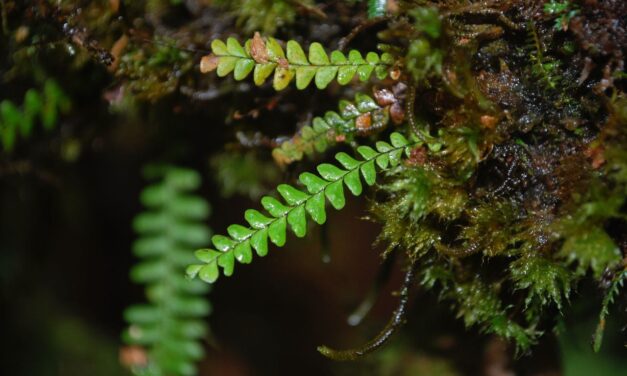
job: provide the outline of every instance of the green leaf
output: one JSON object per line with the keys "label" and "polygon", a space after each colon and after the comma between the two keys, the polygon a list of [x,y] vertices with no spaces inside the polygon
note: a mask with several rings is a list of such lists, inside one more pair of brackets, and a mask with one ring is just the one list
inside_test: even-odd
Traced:
{"label": "green leaf", "polygon": [[245,213],[245,218],[248,223],[254,228],[258,229],[262,229],[266,227],[272,220],[272,219],[265,216],[258,211],[253,209],[248,209]]}
{"label": "green leaf", "polygon": [[355,98],[356,103],[358,110],[362,113],[363,113],[375,110],[380,108],[372,98],[367,95],[360,93],[358,93]]}
{"label": "green leaf", "polygon": [[350,50],[349,53],[348,59],[351,64],[356,65],[361,65],[366,63],[366,62],[363,58],[360,52],[356,50]]}
{"label": "green leaf", "polygon": [[306,88],[310,83],[316,74],[316,68],[309,66],[305,66],[301,67],[296,67],[296,85],[297,89],[302,90]]}
{"label": "green leaf", "polygon": [[215,247],[219,250],[223,252],[228,250],[229,249],[233,246],[235,242],[229,238],[225,236],[221,235],[214,235],[211,239]]}
{"label": "green leaf", "polygon": [[252,260],[252,252],[250,243],[248,241],[244,241],[237,245],[233,251],[235,258],[239,262],[245,264],[249,264]]}
{"label": "green leaf", "polygon": [[326,163],[318,165],[317,169],[320,175],[325,179],[329,181],[334,181],[342,178],[346,171],[340,169],[334,165]]}
{"label": "green leaf", "polygon": [[302,205],[295,208],[289,213],[287,217],[287,221],[290,225],[295,235],[300,238],[305,236],[306,232],[306,222],[305,209]]}
{"label": "green leaf", "polygon": [[241,57],[243,58],[248,57],[243,47],[239,44],[238,40],[232,37],[227,38],[227,43],[226,45],[228,54],[232,55],[233,56]]}
{"label": "green leaf", "polygon": [[312,65],[326,66],[330,64],[329,59],[322,45],[317,42],[315,42],[310,45],[309,50],[309,60]]}
{"label": "green leaf", "polygon": [[376,179],[376,175],[375,164],[374,160],[371,160],[361,166],[361,172],[365,182],[369,185],[371,186],[375,183]]}
{"label": "green leaf", "polygon": [[393,147],[388,143],[384,141],[377,141],[375,145],[378,152],[384,153],[389,151],[393,149]]}
{"label": "green leaf", "polygon": [[236,64],[234,70],[234,76],[235,80],[241,80],[248,76],[255,66],[255,64],[254,60],[250,59],[240,59]]}
{"label": "green leaf", "polygon": [[292,69],[280,67],[277,67],[275,71],[273,84],[274,90],[279,91],[285,89],[289,84],[293,78],[295,73]]}
{"label": "green leaf", "polygon": [[368,146],[362,146],[364,145],[357,147],[357,152],[365,159],[369,160],[375,158],[379,153],[375,150]]}
{"label": "green leaf", "polygon": [[321,225],[325,223],[326,221],[325,202],[324,193],[320,192],[311,197],[305,204],[305,209],[316,223]]}
{"label": "green leaf", "polygon": [[304,52],[299,43],[292,40],[287,42],[287,57],[288,61],[292,64],[305,65],[309,65],[309,63]]}
{"label": "green leaf", "polygon": [[235,262],[234,257],[234,253],[232,252],[223,252],[217,260],[218,265],[223,268],[223,274],[228,277],[232,275],[234,270],[234,266]]}
{"label": "green leaf", "polygon": [[222,41],[218,39],[216,39],[212,41],[211,46],[212,51],[214,55],[221,56],[227,55],[230,53],[228,53],[226,44]]}
{"label": "green leaf", "polygon": [[286,184],[282,184],[277,187],[277,190],[289,205],[294,206],[299,204],[305,201],[309,196],[309,195],[289,185]]}
{"label": "green leaf", "polygon": [[186,274],[188,278],[195,278],[198,274],[203,265],[197,264],[193,264],[195,265],[189,265],[186,269]]}
{"label": "green leaf", "polygon": [[223,77],[227,75],[234,70],[236,64],[239,59],[236,57],[226,56],[224,56],[219,58],[218,66],[217,70],[217,74],[219,77]]}
{"label": "green leaf", "polygon": [[261,203],[265,210],[267,210],[274,218],[282,216],[289,211],[289,208],[282,204],[281,202],[274,198],[269,196],[265,196],[261,199]]}
{"label": "green leaf", "polygon": [[386,169],[388,165],[389,161],[389,155],[387,154],[382,154],[376,158],[376,164],[382,169]]}
{"label": "green leaf", "polygon": [[374,52],[368,52],[366,56],[366,61],[371,64],[378,64],[380,60],[378,54]]}
{"label": "green leaf", "polygon": [[268,234],[271,242],[280,247],[284,246],[286,239],[286,217],[281,217],[273,222],[268,229]]}
{"label": "green leaf", "polygon": [[201,267],[199,271],[198,272],[198,277],[202,280],[208,283],[212,283],[216,281],[218,279],[219,275],[218,264],[217,266],[216,262],[211,262]]}
{"label": "green leaf", "polygon": [[262,229],[251,236],[250,242],[252,246],[256,251],[259,256],[262,257],[266,256],[268,252],[268,233],[267,229]]}
{"label": "green leaf", "polygon": [[273,38],[268,38],[267,43],[266,41],[266,46],[270,59],[274,61],[277,61],[282,58],[286,58],[283,50],[279,43]]}
{"label": "green leaf", "polygon": [[266,63],[264,64],[256,64],[253,75],[254,78],[254,82],[257,86],[261,86],[266,80],[274,71],[277,65],[276,63]]}
{"label": "green leaf", "polygon": [[345,200],[342,182],[343,181],[339,180],[332,183],[327,186],[325,190],[325,196],[336,210],[339,210],[343,208],[345,204]]}
{"label": "green leaf", "polygon": [[227,229],[228,234],[234,239],[241,241],[250,237],[254,232],[253,230],[237,224],[232,224],[234,225],[230,225]]}
{"label": "green leaf", "polygon": [[317,70],[315,76],[315,83],[317,88],[322,90],[326,88],[330,82],[334,79],[338,71],[338,67],[334,66],[328,67],[322,67]]}
{"label": "green leaf", "polygon": [[362,186],[359,174],[359,171],[360,170],[356,169],[352,171],[345,175],[344,182],[349,189],[352,193],[353,195],[358,196],[362,193]]}
{"label": "green leaf", "polygon": [[341,85],[346,85],[351,82],[352,78],[354,77],[357,72],[358,68],[358,66],[350,65],[346,65],[348,66],[340,66],[338,70],[337,79],[338,77],[338,83]]}
{"label": "green leaf", "polygon": [[217,258],[221,253],[217,251],[209,249],[202,249],[195,251],[195,257],[200,261],[206,263],[210,263],[216,260]]}
{"label": "green leaf", "polygon": [[360,65],[357,70],[357,74],[360,80],[360,81],[365,82],[369,79],[373,72],[375,67],[372,65]]}
{"label": "green leaf", "polygon": [[345,168],[349,170],[354,169],[359,166],[360,162],[356,160],[344,152],[339,152],[341,153],[337,153],[335,157],[340,163]]}
{"label": "green leaf", "polygon": [[390,159],[390,163],[393,168],[399,164],[404,150],[402,149],[398,149],[389,153]]}
{"label": "green leaf", "polygon": [[397,132],[393,132],[390,136],[390,139],[393,146],[398,148],[399,147],[403,147],[408,145],[409,141],[401,134]]}
{"label": "green leaf", "polygon": [[331,63],[335,65],[343,65],[348,63],[347,59],[344,54],[341,51],[337,50],[333,50],[331,54]]}
{"label": "green leaf", "polygon": [[309,193],[313,194],[321,191],[328,183],[319,177],[309,172],[305,172],[300,174],[299,178],[300,182],[306,186]]}

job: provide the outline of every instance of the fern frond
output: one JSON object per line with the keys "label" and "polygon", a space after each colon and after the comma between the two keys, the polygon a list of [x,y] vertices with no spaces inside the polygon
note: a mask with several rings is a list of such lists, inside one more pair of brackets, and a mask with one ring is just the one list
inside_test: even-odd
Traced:
{"label": "fern frond", "polygon": [[599,316],[599,320],[593,338],[593,349],[596,353],[600,350],[605,329],[606,318],[609,314],[609,307],[619,293],[619,291],[627,280],[627,269],[623,270],[615,276],[609,288],[606,293],[602,302],[602,308]]}
{"label": "fern frond", "polygon": [[27,139],[31,134],[37,118],[39,119],[44,129],[47,131],[51,130],[57,122],[59,114],[69,111],[70,106],[70,102],[59,86],[54,80],[51,79],[46,81],[42,92],[32,89],[26,92],[22,106],[18,107],[9,100],[5,100],[0,103],[0,137],[3,149],[9,153],[13,150],[18,134]]}
{"label": "fern frond", "polygon": [[318,89],[324,89],[335,79],[342,85],[347,85],[356,74],[361,81],[367,81],[373,73],[380,79],[387,77],[389,69],[394,61],[392,55],[388,53],[378,54],[374,52],[368,52],[365,59],[358,50],[351,50],[347,56],[340,51],[336,50],[331,53],[329,57],[320,43],[315,42],[310,45],[307,57],[299,43],[293,40],[287,41],[286,52],[276,39],[270,37],[264,40],[257,32],[254,37],[246,41],[243,47],[235,38],[229,37],[226,42],[219,40],[214,40],[211,45],[213,54],[203,57],[200,70],[204,73],[216,70],[221,78],[233,72],[235,80],[244,80],[252,71],[255,84],[259,86],[263,84],[269,76],[273,74],[273,88],[278,91],[287,87],[291,81],[295,79],[297,89],[305,89],[313,80]]}
{"label": "fern frond", "polygon": [[368,186],[374,185],[376,178],[376,164],[381,170],[398,165],[403,154],[409,155],[412,144],[405,137],[398,133],[392,133],[391,144],[383,141],[376,142],[376,150],[368,146],[361,146],[356,150],[364,160],[357,160],[342,152],[335,155],[343,169],[331,164],[324,163],[316,167],[320,176],[306,172],[300,175],[299,180],[307,188],[305,192],[286,184],[279,185],[277,190],[286,203],[266,195],[260,202],[269,215],[264,214],[251,208],[245,212],[245,218],[251,227],[234,224],[228,227],[227,231],[230,236],[216,235],[211,239],[215,249],[204,249],[196,251],[196,256],[201,264],[190,265],[187,269],[187,275],[193,278],[197,276],[209,283],[215,282],[220,275],[220,267],[225,277],[233,274],[235,261],[245,264],[252,262],[252,248],[261,258],[268,253],[268,241],[280,247],[285,244],[288,224],[296,237],[305,237],[307,229],[307,213],[318,225],[326,222],[325,204],[327,199],[336,210],[342,209],[345,205],[344,184],[356,197],[362,193],[362,184],[360,175]]}
{"label": "fern frond", "polygon": [[204,319],[211,309],[203,296],[210,288],[199,281],[189,281],[184,274],[185,266],[194,260],[192,250],[206,243],[210,237],[210,231],[203,222],[208,216],[209,206],[203,199],[190,193],[200,185],[200,177],[195,171],[181,168],[168,167],[158,173],[163,175],[161,181],[144,189],[141,195],[141,200],[148,210],[138,215],[134,222],[134,229],[140,236],[134,244],[133,251],[142,261],[131,270],[131,277],[135,282],[145,284],[148,304],[135,305],[127,309],[124,315],[130,326],[123,336],[126,343],[147,349],[147,363],[133,365],[132,370],[136,375],[196,375],[195,362],[203,357],[203,347],[199,341],[208,332]]}
{"label": "fern frond", "polygon": [[560,79],[557,72],[560,67],[559,61],[545,55],[545,48],[542,43],[535,27],[533,23],[529,23],[528,26],[529,33],[528,40],[528,44],[532,46],[532,50],[529,55],[532,63],[531,73],[549,90],[554,90],[558,88],[560,83]]}
{"label": "fern frond", "polygon": [[390,118],[388,109],[380,106],[368,95],[358,93],[355,97],[354,103],[342,99],[339,104],[339,112],[328,111],[323,117],[315,117],[310,125],[304,126],[297,135],[290,139],[285,141],[278,147],[273,150],[272,154],[275,160],[281,165],[289,164],[302,159],[304,155],[311,156],[316,152],[322,153],[337,142],[349,141],[353,134],[385,127],[388,123]]}

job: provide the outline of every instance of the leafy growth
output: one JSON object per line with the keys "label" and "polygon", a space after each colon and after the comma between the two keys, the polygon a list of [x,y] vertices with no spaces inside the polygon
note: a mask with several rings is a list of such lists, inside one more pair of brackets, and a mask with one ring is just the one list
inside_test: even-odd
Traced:
{"label": "leafy growth", "polygon": [[155,376],[168,375],[196,375],[195,362],[203,357],[203,348],[199,341],[208,333],[204,318],[211,309],[203,296],[210,287],[198,281],[192,281],[184,277],[184,267],[193,261],[193,249],[207,242],[210,237],[210,231],[203,222],[209,214],[209,206],[203,199],[190,193],[200,185],[200,177],[195,171],[176,167],[157,168],[160,181],[144,189],[141,195],[141,201],[148,209],[137,216],[134,221],[134,229],[141,237],[134,243],[133,252],[143,260],[132,269],[131,276],[135,282],[147,285],[146,292],[148,303],[132,306],[125,311],[125,319],[131,324],[123,336],[127,343],[147,349],[147,363],[133,365],[132,370],[135,374]]}
{"label": "leafy growth", "polygon": [[362,178],[368,186],[374,185],[376,178],[376,165],[381,169],[398,166],[404,153],[409,156],[411,143],[399,133],[392,133],[391,144],[380,140],[376,145],[376,150],[368,146],[360,146],[357,151],[363,159],[357,160],[343,152],[336,154],[336,160],[341,164],[342,168],[324,162],[316,168],[320,176],[306,172],[301,174],[299,179],[307,191],[303,191],[286,184],[279,185],[277,189],[284,202],[280,201],[273,197],[266,196],[261,199],[261,203],[268,215],[253,209],[246,210],[245,217],[250,227],[235,224],[228,227],[227,231],[229,236],[216,235],[211,238],[215,249],[204,249],[196,251],[196,256],[201,263],[192,265],[187,268],[187,274],[192,278],[197,276],[209,283],[215,282],[221,274],[228,276],[233,274],[235,261],[245,264],[252,262],[252,248],[261,258],[268,253],[268,241],[280,247],[285,245],[288,225],[297,237],[305,237],[307,230],[307,215],[318,224],[326,223],[325,206],[327,199],[337,211],[345,206],[344,184],[355,197],[363,192]]}
{"label": "leafy growth", "polygon": [[554,0],[550,0],[544,4],[544,13],[551,15],[558,15],[554,22],[554,30],[567,30],[570,20],[578,14],[579,14],[579,10],[574,7],[572,3],[568,0],[563,0],[562,2]]}
{"label": "leafy growth", "polygon": [[5,151],[10,153],[14,148],[18,135],[27,138],[31,136],[37,119],[39,119],[45,131],[49,131],[56,125],[60,113],[65,113],[69,111],[70,107],[70,101],[59,86],[54,80],[50,79],[45,82],[42,93],[34,89],[30,89],[26,92],[22,106],[18,107],[9,100],[5,100],[0,103],[0,138],[2,142],[2,146]]}
{"label": "leafy growth", "polygon": [[384,127],[389,123],[389,109],[378,105],[372,98],[367,95],[358,93],[355,97],[354,103],[342,99],[339,104],[339,112],[328,111],[323,117],[315,117],[311,125],[304,126],[297,135],[285,141],[278,147],[274,149],[272,154],[275,160],[281,165],[289,164],[300,160],[306,155],[311,157],[316,152],[322,153],[334,144],[338,142],[350,141],[355,133],[365,132]]}
{"label": "leafy growth", "polygon": [[616,274],[612,281],[610,286],[605,295],[602,302],[602,308],[599,316],[599,320],[593,338],[593,348],[596,353],[600,350],[605,329],[606,318],[609,314],[609,307],[618,295],[620,289],[622,289],[624,284],[627,279],[627,269],[625,269]]}
{"label": "leafy growth", "polygon": [[298,42],[292,40],[288,41],[285,50],[277,40],[271,37],[264,40],[257,32],[254,38],[247,40],[243,47],[236,39],[231,37],[227,39],[226,43],[220,40],[214,40],[211,45],[213,54],[204,57],[201,62],[201,71],[206,73],[215,70],[221,78],[233,72],[235,80],[244,80],[252,71],[255,84],[261,86],[274,72],[273,81],[273,88],[278,91],[285,89],[291,81],[295,79],[297,88],[301,90],[306,88],[313,80],[318,89],[324,89],[334,80],[343,85],[348,85],[356,75],[362,81],[367,81],[373,73],[380,79],[387,77],[389,69],[394,62],[393,56],[388,53],[378,54],[374,52],[368,52],[364,58],[358,50],[351,50],[347,57],[343,52],[336,50],[328,56],[321,44],[316,42],[310,45],[307,56]]}
{"label": "leafy growth", "polygon": [[298,9],[296,8],[299,6],[306,9],[311,9],[314,5],[314,0],[301,0],[297,1],[285,0],[215,0],[216,4],[226,6],[236,14],[236,26],[240,28],[247,33],[252,33],[256,31],[261,31],[266,34],[274,35],[278,28],[292,24],[295,21]]}

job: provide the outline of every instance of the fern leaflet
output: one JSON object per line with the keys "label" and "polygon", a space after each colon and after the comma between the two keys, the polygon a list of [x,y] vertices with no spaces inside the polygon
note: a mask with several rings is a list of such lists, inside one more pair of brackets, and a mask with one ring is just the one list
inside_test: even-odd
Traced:
{"label": "fern leaflet", "polygon": [[215,70],[221,78],[233,72],[235,80],[244,80],[252,71],[255,84],[259,86],[263,84],[269,76],[273,74],[273,88],[278,91],[285,89],[291,81],[295,79],[297,88],[301,90],[306,88],[313,80],[318,89],[324,89],[335,79],[342,85],[347,85],[356,74],[361,81],[367,81],[373,73],[380,79],[387,77],[389,69],[395,61],[390,53],[378,54],[374,52],[368,52],[365,59],[358,50],[351,50],[347,56],[337,49],[328,56],[321,44],[316,42],[310,45],[308,55],[305,54],[300,44],[293,40],[287,41],[286,52],[276,39],[270,37],[265,40],[256,32],[254,37],[246,41],[243,47],[235,38],[229,37],[225,43],[217,38],[211,43],[212,54],[204,57],[201,61],[200,68],[203,74]]}
{"label": "fern leaflet", "polygon": [[261,203],[269,216],[251,208],[245,212],[245,218],[251,227],[234,224],[228,227],[227,231],[230,236],[216,235],[211,239],[215,249],[204,249],[196,251],[196,256],[201,264],[190,265],[187,269],[187,275],[193,278],[197,276],[209,283],[215,282],[220,275],[220,266],[225,277],[233,274],[235,261],[245,264],[252,262],[252,248],[261,258],[268,253],[268,241],[280,247],[286,243],[287,224],[297,237],[305,237],[307,229],[306,213],[318,224],[324,224],[326,220],[325,204],[327,199],[335,209],[340,210],[345,206],[344,185],[356,196],[362,194],[362,185],[360,174],[368,186],[374,185],[376,178],[376,165],[381,169],[397,166],[403,154],[409,155],[412,144],[405,137],[398,133],[391,133],[391,145],[383,140],[376,143],[376,150],[368,146],[361,146],[356,149],[364,160],[357,160],[343,152],[336,154],[336,158],[343,168],[339,168],[331,164],[324,163],[316,167],[320,176],[306,172],[300,175],[299,180],[306,187],[307,193],[286,184],[279,185],[277,190],[286,203],[269,196],[262,197]]}

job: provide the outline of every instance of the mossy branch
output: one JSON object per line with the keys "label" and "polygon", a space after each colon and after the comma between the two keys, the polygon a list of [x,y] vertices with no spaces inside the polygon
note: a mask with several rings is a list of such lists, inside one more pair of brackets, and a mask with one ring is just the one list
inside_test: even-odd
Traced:
{"label": "mossy branch", "polygon": [[252,262],[252,248],[261,258],[268,253],[268,241],[280,247],[285,244],[288,224],[296,237],[305,237],[307,229],[306,213],[318,224],[326,223],[325,203],[327,199],[335,209],[340,210],[345,206],[344,185],[356,196],[362,194],[362,177],[367,185],[374,185],[376,178],[376,165],[381,169],[397,166],[400,162],[403,154],[409,155],[412,144],[405,137],[398,133],[392,133],[391,144],[380,140],[376,145],[376,150],[368,146],[361,146],[356,150],[364,160],[357,160],[342,152],[335,155],[342,168],[326,163],[317,166],[319,176],[306,172],[300,175],[299,180],[306,187],[307,193],[286,184],[279,185],[277,190],[286,203],[269,196],[262,197],[261,203],[269,216],[251,208],[245,212],[245,218],[251,227],[246,227],[235,224],[228,227],[227,231],[230,236],[216,235],[211,238],[215,249],[204,249],[196,251],[196,257],[203,263],[191,265],[187,269],[187,275],[193,278],[197,276],[209,283],[215,282],[221,274],[220,269],[225,276],[233,275],[235,261],[246,264]]}
{"label": "mossy branch", "polygon": [[363,81],[369,80],[373,73],[380,79],[387,77],[390,68],[394,62],[393,56],[388,53],[378,54],[374,52],[368,52],[364,58],[358,50],[351,50],[347,56],[339,50],[332,51],[329,57],[322,45],[316,42],[310,45],[307,56],[298,42],[291,40],[287,42],[286,52],[276,39],[271,38],[264,39],[256,32],[254,37],[246,41],[243,47],[235,38],[230,37],[224,42],[220,40],[214,40],[211,45],[213,54],[204,57],[201,61],[200,68],[203,73],[217,71],[218,76],[223,77],[233,73],[235,80],[244,80],[252,71],[255,84],[261,86],[274,72],[273,81],[273,88],[278,91],[285,89],[291,81],[295,79],[297,88],[301,90],[306,88],[313,80],[318,89],[324,89],[334,80],[343,85],[349,84],[356,75]]}

